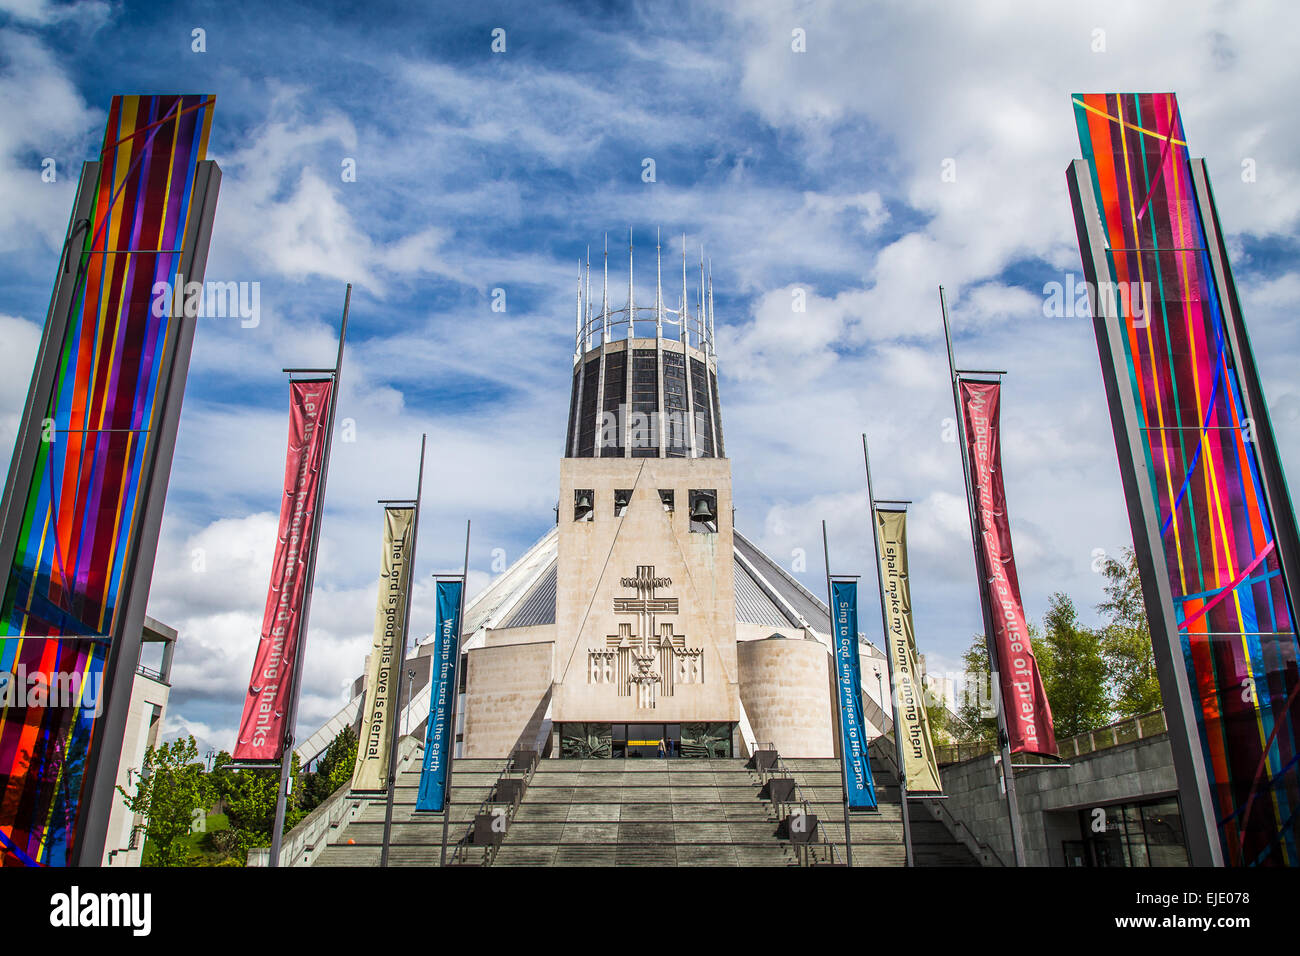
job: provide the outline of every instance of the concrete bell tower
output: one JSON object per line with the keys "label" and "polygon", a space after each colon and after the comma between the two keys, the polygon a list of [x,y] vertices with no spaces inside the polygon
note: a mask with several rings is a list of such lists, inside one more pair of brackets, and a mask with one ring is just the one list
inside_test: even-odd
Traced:
{"label": "concrete bell tower", "polygon": [[571,405],[559,494],[555,669],[551,712],[557,741],[562,744],[566,726],[589,724],[689,724],[734,725],[739,718],[730,462],[725,458],[718,399],[711,284],[701,251],[699,281],[692,311],[683,236],[682,291],[678,309],[665,308],[659,243],[654,307],[635,305],[632,237],[629,233],[629,275],[626,307],[610,309],[606,250],[600,309],[596,313],[590,292],[590,264],[580,264]]}

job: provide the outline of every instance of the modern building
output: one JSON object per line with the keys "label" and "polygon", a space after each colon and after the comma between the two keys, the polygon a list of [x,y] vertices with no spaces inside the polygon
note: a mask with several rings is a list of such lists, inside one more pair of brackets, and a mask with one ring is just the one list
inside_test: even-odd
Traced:
{"label": "modern building", "polygon": [[[146,615],[139,661],[135,669],[125,734],[117,772],[117,784],[134,793],[146,749],[157,745],[160,738],[171,685],[170,676],[177,635],[177,630]],[[131,812],[119,791],[110,811],[107,840],[103,860],[104,866],[140,866],[144,843],[143,827],[147,820]]]}
{"label": "modern building", "polygon": [[[701,265],[692,308],[684,259],[678,308],[667,308],[659,260],[653,305],[637,306],[630,245],[626,306],[610,307],[607,259],[599,302],[591,294],[590,266],[579,276],[568,424],[560,465],[555,526],[467,605],[464,617],[456,755],[471,758],[503,757],[522,744],[555,758],[748,756],[758,743],[772,744],[786,757],[836,756],[830,623],[825,603],[733,526],[732,462],[726,458],[714,336],[711,278]],[[866,719],[872,738],[887,730],[888,673],[883,653],[859,635]],[[428,641],[409,664],[403,690],[412,715],[428,714]],[[347,706],[297,750],[308,763],[361,711],[361,685]]]}
{"label": "modern building", "polygon": [[[1183,866],[1189,863],[1174,762],[1164,711],[1155,711],[1059,741],[1060,761],[1017,761],[1014,775],[1026,864],[1031,866],[1112,867]],[[969,848],[988,864],[1009,865],[1015,858],[997,754],[991,744],[940,746],[938,752],[947,800],[927,807],[953,833],[971,840]]]}

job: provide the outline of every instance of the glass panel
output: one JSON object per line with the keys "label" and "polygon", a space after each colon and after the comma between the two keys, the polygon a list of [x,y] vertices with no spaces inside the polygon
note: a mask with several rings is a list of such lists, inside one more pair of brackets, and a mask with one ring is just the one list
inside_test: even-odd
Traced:
{"label": "glass panel", "polygon": [[578,457],[589,457],[593,455],[596,430],[597,391],[599,386],[599,377],[600,363],[598,358],[588,361],[582,372],[583,376],[581,407],[581,418],[578,424]]}
{"label": "glass panel", "polygon": [[658,457],[658,373],[656,349],[635,349],[632,358],[631,407],[632,417],[629,423],[629,441],[632,446],[632,457]]}
{"label": "glass panel", "polygon": [[689,758],[728,758],[732,756],[731,743],[732,727],[731,723],[686,723],[681,725],[681,756]]}
{"label": "glass panel", "polygon": [[684,357],[680,353],[664,351],[664,392],[666,453],[668,457],[685,457],[689,448],[688,411]]}
{"label": "glass panel", "polygon": [[[620,406],[626,405],[626,352],[615,352],[607,355],[605,363],[605,380],[604,399],[602,407],[606,420],[622,425],[620,419]],[[600,457],[623,457],[623,427],[615,427],[612,434],[597,436],[598,440],[603,438],[611,444],[601,444]]]}
{"label": "glass panel", "polygon": [[690,376],[696,423],[698,431],[696,437],[698,453],[696,457],[714,457],[714,452],[707,373],[702,362],[692,358],[690,362]]}
{"label": "glass panel", "polygon": [[612,746],[611,725],[607,723],[566,723],[561,725],[561,757],[572,759],[604,759],[612,756]]}

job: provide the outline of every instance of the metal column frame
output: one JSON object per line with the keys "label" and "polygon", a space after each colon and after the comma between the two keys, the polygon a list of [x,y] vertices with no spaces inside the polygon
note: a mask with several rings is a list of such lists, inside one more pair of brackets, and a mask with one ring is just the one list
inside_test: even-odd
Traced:
{"label": "metal column frame", "polygon": [[58,361],[69,323],[71,302],[77,291],[81,250],[76,245],[81,234],[89,230],[101,164],[97,162],[86,162],[83,167],[66,235],[25,406],[21,417],[0,508],[0,572],[7,576],[12,567],[26,501],[19,489],[30,488],[43,430],[37,412],[49,408],[58,370]]}
{"label": "metal column frame", "polygon": [[[400,687],[406,664],[406,650],[409,637],[410,613],[415,582],[414,568],[418,538],[419,515],[422,498],[422,487],[427,435],[423,433],[417,482],[417,495],[413,502],[415,511],[412,528],[410,553],[407,557],[407,591],[396,673],[397,692],[392,698],[396,703],[391,717],[389,766],[387,775],[388,781],[380,864],[381,868],[387,868],[391,838],[391,831],[397,773],[398,749],[400,737],[401,698]],[[408,684],[407,710],[411,705],[411,694],[413,679]]]}
{"label": "metal column frame", "polygon": [[1114,307],[1098,291],[1098,281],[1110,281],[1108,247],[1086,160],[1073,160],[1066,173],[1085,279],[1089,284],[1094,328],[1119,465],[1152,640],[1154,658],[1164,702],[1189,857],[1193,866],[1223,865],[1223,854],[1201,739],[1195,718],[1196,708],[1188,677],[1159,529],[1158,514],[1145,461],[1139,413],[1128,380],[1124,343],[1124,328]]}
{"label": "metal column frame", "polygon": [[[849,780],[844,735],[842,724],[840,677],[838,671],[836,643],[835,604],[830,567],[826,522],[822,521],[824,555],[828,601],[827,605],[829,621],[831,628],[831,659],[832,713],[835,718],[836,749],[840,752],[843,820],[845,836],[846,863],[851,869],[853,865],[849,799]],[[863,756],[868,762],[869,773],[869,758],[864,741]],[[856,652],[857,633],[852,635]],[[855,690],[861,695],[862,690],[859,685]]]}
{"label": "metal column frame", "polygon": [[339,400],[339,389],[350,307],[352,286],[349,282],[346,287],[336,364],[332,373],[331,399],[327,422],[315,516],[307,562],[303,607],[299,618],[290,696],[290,708],[286,718],[275,814],[271,838],[269,866],[278,868],[294,750],[297,715],[301,690],[303,664],[314,584],[314,575],[323,517],[336,413]]}
{"label": "metal column frame", "polygon": [[1000,757],[1015,866],[1026,866],[1020,819],[1004,704],[1000,683],[999,664],[995,646],[992,609],[989,605],[986,583],[991,577],[984,565],[984,558],[979,544],[981,532],[977,523],[974,492],[965,425],[959,386],[961,376],[956,367],[944,290],[940,285],[939,293],[962,464],[965,490],[971,529],[971,540],[985,632],[985,644],[989,662],[990,688],[997,720]]}
{"label": "metal column frame", "polygon": [[[451,706],[449,718],[449,731],[447,743],[447,770],[440,857],[439,867],[445,867],[454,778],[454,765],[456,746],[459,691],[459,670],[464,628],[464,610],[466,598],[471,521],[467,519],[463,568],[459,578],[461,582],[456,628],[454,653],[451,657],[449,674]],[[431,728],[426,728],[426,748],[431,734]],[[435,699],[431,683],[431,705]]]}
{"label": "metal column frame", "polygon": [[877,508],[874,496],[867,438],[866,433],[862,435],[872,539],[876,562],[881,615],[882,635],[891,682],[891,709],[899,783],[906,866],[914,866],[906,774],[897,692],[895,678],[896,673],[888,619],[885,608],[885,586],[876,516]]}
{"label": "metal column frame", "polygon": [[[174,313],[182,297],[173,297],[174,320],[167,330],[164,348],[170,359],[160,376],[165,374],[165,389],[152,432],[153,440],[142,465],[140,499],[144,503],[129,548],[124,578],[124,600],[106,655],[102,690],[104,707],[96,726],[83,777],[82,800],[71,862],[77,866],[99,866],[102,862],[111,810],[117,799],[116,785],[135,671],[138,662],[145,617],[197,319]],[[222,173],[214,161],[205,160],[197,164],[190,208],[192,212],[181,247],[179,272],[187,283],[203,280]]]}

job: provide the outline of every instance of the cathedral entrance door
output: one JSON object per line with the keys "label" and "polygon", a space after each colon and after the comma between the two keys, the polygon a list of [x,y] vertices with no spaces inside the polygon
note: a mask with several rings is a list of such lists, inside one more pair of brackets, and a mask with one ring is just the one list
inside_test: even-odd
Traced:
{"label": "cathedral entrance door", "polygon": [[613,725],[613,756],[634,759],[651,759],[676,757],[680,755],[680,724],[658,724],[632,723]]}

